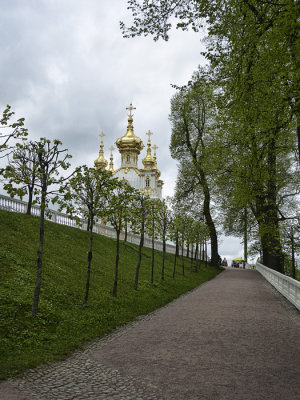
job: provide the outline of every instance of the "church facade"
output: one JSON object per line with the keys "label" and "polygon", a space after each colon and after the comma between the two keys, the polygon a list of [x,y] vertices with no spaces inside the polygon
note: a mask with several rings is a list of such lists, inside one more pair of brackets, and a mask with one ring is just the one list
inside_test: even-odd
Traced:
{"label": "church facade", "polygon": [[[100,134],[101,139],[99,155],[97,159],[94,162],[95,167],[110,170],[114,176],[121,180],[124,180],[133,187],[138,190],[143,194],[148,195],[152,198],[154,198],[162,200],[162,190],[163,182],[160,178],[161,173],[157,167],[157,158],[156,154],[157,146],[152,146],[150,138],[152,134],[149,130],[146,134],[148,137],[146,155],[142,160],[143,168],[139,168],[139,156],[144,147],[145,147],[141,139],[134,134],[132,109],[136,109],[131,104],[127,109],[129,110],[127,130],[125,134],[115,142],[117,148],[121,156],[121,164],[119,168],[114,169],[113,156],[114,147],[110,147],[111,152],[109,166],[107,160],[104,158],[103,143],[104,132]],[[154,152],[152,156],[152,148]]]}

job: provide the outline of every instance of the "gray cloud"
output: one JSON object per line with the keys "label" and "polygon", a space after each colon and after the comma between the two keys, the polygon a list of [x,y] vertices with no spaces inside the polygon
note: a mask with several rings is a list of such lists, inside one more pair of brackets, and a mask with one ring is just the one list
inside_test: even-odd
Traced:
{"label": "gray cloud", "polygon": [[[158,165],[165,183],[163,196],[172,194],[177,174],[176,162],[170,158],[169,149],[171,129],[168,117],[170,110],[170,100],[175,91],[170,87],[171,82],[182,86],[187,82],[198,65],[204,61],[200,54],[204,48],[198,33],[174,31],[169,42],[155,42],[150,38],[123,39],[119,27],[119,20],[130,21],[131,17],[127,9],[125,0],[88,0],[84,1],[70,0],[25,0],[0,0],[1,7],[0,22],[0,94],[0,107],[10,103],[18,118],[24,117],[32,139],[44,136],[52,139],[59,138],[72,154],[74,166],[85,163],[92,166],[99,149],[99,133],[103,130],[107,135],[104,139],[106,159],[109,159],[109,147],[126,132],[127,120],[126,108],[131,101],[135,107],[134,120],[135,133],[146,142],[146,132],[150,129],[154,134],[151,141],[158,146]],[[118,161],[118,155],[115,150],[115,166]]]}

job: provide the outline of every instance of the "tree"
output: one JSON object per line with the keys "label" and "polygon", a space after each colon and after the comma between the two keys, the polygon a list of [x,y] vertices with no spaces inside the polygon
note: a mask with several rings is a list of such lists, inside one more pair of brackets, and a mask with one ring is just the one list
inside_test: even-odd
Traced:
{"label": "tree", "polygon": [[297,272],[296,259],[296,255],[300,253],[300,221],[299,217],[294,219],[286,221],[285,220],[283,228],[285,231],[285,241],[284,245],[285,249],[285,274],[290,276],[294,279],[298,279]]}
{"label": "tree", "polygon": [[229,235],[243,238],[244,250],[244,259],[247,263],[248,258],[249,248],[249,244],[252,239],[257,235],[257,223],[249,205],[245,205],[242,209],[240,204],[236,204],[235,200],[230,197],[230,193],[227,192],[227,196],[223,193],[224,198],[220,201],[223,220],[223,227],[225,235]]}
{"label": "tree", "polygon": [[[300,102],[298,84],[300,76],[299,39],[299,9],[295,0],[285,0],[281,2],[238,0],[200,0],[175,2],[171,0],[155,0],[150,3],[146,1],[129,0],[128,3],[134,17],[133,26],[128,29],[122,24],[123,33],[128,36],[153,34],[155,39],[162,38],[166,40],[171,26],[171,17],[177,19],[177,28],[186,29],[190,26],[195,30],[199,29],[202,23],[206,22],[208,33],[206,57],[210,62],[214,72],[213,77],[219,87],[218,117],[221,137],[224,144],[226,162],[231,162],[231,170],[226,175],[241,209],[249,208],[255,217],[258,227],[263,256],[263,264],[282,272],[283,266],[282,240],[280,231],[281,211],[280,197],[290,178],[288,174],[293,171],[293,162],[290,155],[296,150],[298,139],[298,163],[300,154]],[[245,182],[250,182],[250,186],[245,187]]]}
{"label": "tree", "polygon": [[170,239],[175,242],[175,249],[173,267],[173,279],[175,279],[176,271],[177,259],[179,255],[179,238],[180,220],[179,216],[173,209],[172,212],[170,219],[170,224],[169,231]]}
{"label": "tree", "polygon": [[[247,0],[183,0],[179,2],[172,0],[154,0],[150,2],[146,0],[128,0],[128,9],[132,11],[133,23],[131,27],[126,27],[122,21],[120,25],[124,37],[134,37],[138,35],[153,35],[155,40],[161,38],[165,40],[170,39],[168,33],[174,24],[177,29],[187,30],[190,26],[196,33],[206,23],[208,34],[208,49],[204,54],[212,63],[224,85],[239,97],[239,90],[241,74],[245,65],[248,72],[252,67],[259,66],[261,72],[269,72],[274,77],[279,77],[282,84],[281,89],[282,98],[289,103],[291,113],[296,119],[297,126],[298,154],[300,161],[300,99],[298,85],[300,79],[299,34],[299,8],[296,0],[284,0],[280,2],[272,2],[268,0],[255,1]],[[255,50],[260,52],[260,58],[255,60],[251,55]],[[263,82],[261,74],[257,74],[258,81]]]}
{"label": "tree", "polygon": [[187,216],[183,213],[182,212],[179,216],[178,222],[179,238],[179,243],[181,247],[181,258],[182,274],[184,277],[185,273],[184,252],[184,248],[186,236],[187,224]]}
{"label": "tree", "polygon": [[108,196],[108,205],[106,209],[106,215],[107,221],[111,223],[116,232],[117,239],[116,242],[115,276],[112,294],[115,298],[117,296],[118,276],[119,257],[120,239],[120,234],[122,229],[124,228],[125,222],[127,220],[130,209],[130,205],[133,199],[135,194],[135,190],[124,181],[118,181],[115,188],[112,190]]}
{"label": "tree", "polygon": [[217,157],[218,153],[214,139],[215,135],[214,116],[216,113],[216,105],[213,86],[209,81],[205,70],[200,69],[198,74],[194,75],[192,80],[189,85],[178,89],[177,94],[171,99],[171,113],[170,118],[172,125],[172,132],[170,149],[172,157],[180,161],[184,168],[193,179],[193,186],[198,185],[201,187],[204,199],[203,204],[203,213],[205,217],[206,223],[210,231],[211,247],[211,263],[217,267],[219,259],[217,233],[211,211],[211,195],[210,182],[212,177],[216,175],[216,171],[214,163]]}
{"label": "tree", "polygon": [[117,180],[112,178],[112,174],[108,171],[100,169],[88,168],[85,164],[77,169],[75,173],[69,180],[66,188],[63,189],[64,193],[63,197],[60,201],[61,209],[65,208],[68,214],[80,224],[84,221],[88,221],[89,240],[89,244],[86,285],[84,297],[84,304],[87,305],[90,285],[90,279],[93,250],[93,228],[96,221],[104,217],[106,212],[107,203],[109,194],[115,187],[117,183]]}
{"label": "tree", "polygon": [[157,222],[158,212],[160,205],[160,200],[156,199],[150,199],[149,204],[147,217],[146,222],[146,232],[148,236],[152,239],[152,247],[151,268],[151,284],[153,284],[154,280],[154,273],[155,251],[154,252],[155,245],[155,241],[158,237]]}
{"label": "tree", "polygon": [[150,198],[139,193],[136,193],[135,198],[133,201],[132,214],[131,213],[132,219],[131,218],[132,224],[131,226],[134,233],[139,233],[140,237],[140,240],[138,254],[138,261],[136,269],[135,279],[134,286],[134,290],[137,290],[138,288],[139,273],[141,264],[142,256],[142,249],[144,245],[144,240],[148,211],[150,204]]}
{"label": "tree", "polygon": [[13,155],[5,169],[1,171],[4,177],[8,182],[4,184],[4,188],[12,198],[17,195],[22,199],[24,195],[28,194],[27,215],[31,215],[31,210],[33,202],[34,191],[38,177],[38,155],[36,151],[36,144],[31,141],[23,143],[17,143],[13,151]]}
{"label": "tree", "polygon": [[170,212],[168,208],[165,200],[163,200],[158,210],[158,225],[157,225],[160,237],[163,243],[162,260],[162,262],[161,279],[164,280],[165,276],[165,263],[166,243],[167,237],[170,220]]}
{"label": "tree", "polygon": [[201,263],[201,259],[203,259],[203,255],[204,253],[202,250],[202,246],[205,241],[206,235],[208,234],[207,230],[207,226],[201,221],[198,220],[200,219],[198,219],[194,221],[194,222],[195,244],[196,242],[195,255],[195,272],[197,272],[200,268]]}
{"label": "tree", "polygon": [[[196,253],[198,237],[199,237],[198,227],[198,221],[194,220],[194,218],[189,216],[187,219],[188,226],[187,227],[187,241],[190,245],[191,246],[190,265],[190,273],[194,272],[193,271],[194,251],[194,245],[195,247],[195,253]],[[195,264],[195,270],[197,273],[197,261]]]}
{"label": "tree", "polygon": [[28,130],[24,126],[24,118],[20,118],[15,122],[10,122],[10,120],[14,114],[11,110],[11,106],[7,105],[5,109],[2,114],[0,121],[0,158],[5,157],[12,149],[14,144],[8,143],[17,138],[21,139],[25,139],[28,134]]}
{"label": "tree", "polygon": [[[69,177],[60,176],[60,170],[64,170],[68,169],[70,165],[68,161],[72,156],[64,153],[68,150],[66,149],[61,150],[60,147],[63,144],[58,140],[53,140],[52,144],[50,140],[41,137],[39,141],[33,142],[33,150],[37,153],[37,158],[36,162],[37,166],[37,184],[39,196],[38,201],[40,205],[40,226],[39,243],[37,255],[36,272],[36,281],[33,299],[32,312],[33,317],[37,315],[42,281],[42,267],[44,243],[44,231],[45,211],[51,196],[58,193],[57,185],[62,185]],[[57,187],[52,190],[49,188],[53,186]],[[56,197],[54,197],[52,202],[56,202]]]}

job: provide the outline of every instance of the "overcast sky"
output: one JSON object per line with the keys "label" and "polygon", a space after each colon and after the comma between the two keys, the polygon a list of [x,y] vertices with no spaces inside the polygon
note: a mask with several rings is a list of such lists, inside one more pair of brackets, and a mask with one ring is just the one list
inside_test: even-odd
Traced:
{"label": "overcast sky", "polygon": [[[200,63],[204,66],[205,60],[200,53],[205,49],[201,33],[173,31],[168,42],[155,42],[150,38],[123,39],[119,26],[120,20],[130,23],[131,17],[124,0],[0,0],[0,107],[10,104],[17,118],[24,117],[32,140],[44,136],[50,139],[60,139],[73,157],[72,162],[74,166],[85,164],[91,167],[98,156],[101,130],[105,133],[104,141],[105,157],[109,160],[109,147],[127,131],[127,108],[131,102],[134,107],[134,132],[146,143],[147,139],[145,134],[149,129],[153,132],[152,143],[158,146],[157,154],[158,166],[162,173],[161,177],[164,182],[163,196],[172,195],[177,173],[176,162],[170,157],[169,146],[171,132],[169,118],[171,97],[175,92],[170,84],[185,85]],[[239,239],[224,240],[219,253],[230,258],[242,255]],[[115,169],[119,166],[118,152],[114,150]],[[146,154],[144,149],[139,162]]]}

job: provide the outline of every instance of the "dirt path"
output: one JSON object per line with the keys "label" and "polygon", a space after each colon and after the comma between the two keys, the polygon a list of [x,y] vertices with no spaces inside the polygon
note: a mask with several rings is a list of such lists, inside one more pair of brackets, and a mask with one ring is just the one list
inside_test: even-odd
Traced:
{"label": "dirt path", "polygon": [[255,270],[226,270],[216,278],[154,313],[117,331],[103,339],[97,340],[65,361],[30,372],[21,379],[11,380],[0,384],[0,399],[9,400],[53,399],[58,400],[72,399],[139,400],[194,400],[198,399],[219,400],[258,400],[262,399],[279,400],[300,400],[300,346],[299,313],[285,302]]}

